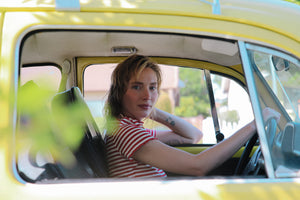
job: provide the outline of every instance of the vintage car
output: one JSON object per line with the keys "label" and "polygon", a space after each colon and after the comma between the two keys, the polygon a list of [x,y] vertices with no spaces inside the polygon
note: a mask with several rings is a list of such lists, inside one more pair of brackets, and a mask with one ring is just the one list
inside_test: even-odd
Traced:
{"label": "vintage car", "polygon": [[[147,0],[51,0],[47,1],[33,0],[0,0],[0,7],[0,48],[0,120],[1,141],[0,150],[0,199],[188,199],[300,199],[300,114],[300,6],[286,2],[275,0]],[[163,179],[121,179],[109,177],[105,158],[105,144],[103,140],[106,129],[103,125],[105,118],[103,110],[110,83],[110,75],[116,64],[135,53],[149,56],[160,65],[163,73],[162,91],[156,106],[186,119],[203,131],[204,136],[199,144],[174,146],[190,153],[199,153],[232,135],[236,130],[255,118],[258,133],[226,162],[203,177],[190,176],[168,173],[168,177]],[[263,122],[262,111],[267,106],[282,114],[279,122],[273,119]],[[163,128],[147,119],[145,125],[154,128]]]}

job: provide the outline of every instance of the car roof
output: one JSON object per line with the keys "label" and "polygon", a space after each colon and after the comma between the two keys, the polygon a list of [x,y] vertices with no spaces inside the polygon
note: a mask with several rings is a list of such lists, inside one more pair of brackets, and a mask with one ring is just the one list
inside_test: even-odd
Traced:
{"label": "car roof", "polygon": [[[234,21],[242,23],[256,24],[256,26],[268,27],[273,30],[276,30],[297,39],[300,43],[300,34],[299,30],[300,22],[300,6],[280,0],[226,0],[221,1],[215,0],[216,4],[214,3],[203,0],[151,0],[149,1],[143,0],[123,1],[125,0],[115,1],[104,1],[92,0],[88,1],[84,0],[66,0],[47,1],[33,0],[29,1],[19,0],[10,1],[4,0],[0,0],[0,10],[5,11],[14,11],[18,10],[23,11],[53,11],[57,10],[89,12],[117,12],[140,13],[146,13],[172,15],[194,16],[198,16],[210,18],[218,18],[224,20]],[[290,24],[285,22],[291,22],[295,25]]]}
{"label": "car roof", "polygon": [[[33,37],[28,37],[23,47],[22,60],[21,65],[36,63],[62,63],[65,58],[103,56],[116,56],[111,51],[112,47],[129,45],[137,48],[142,55],[193,59],[205,61],[224,66],[240,66],[241,63],[237,45],[235,41],[240,38],[247,38],[247,41],[255,41],[268,43],[288,51],[295,55],[300,55],[299,45],[300,41],[300,34],[298,30],[300,26],[300,12],[300,7],[295,4],[277,0],[227,0],[221,1],[217,4],[212,4],[199,0],[136,0],[128,1],[124,0],[114,1],[86,0],[56,0],[46,1],[34,0],[28,1],[20,0],[8,1],[0,0],[0,11],[26,11],[30,12],[39,11],[58,13],[54,11],[76,11],[86,13],[92,12],[94,18],[97,13],[104,15],[114,13],[126,13],[130,17],[136,14],[142,15],[147,13],[147,20],[153,15],[158,15],[155,20],[159,21],[161,16],[167,16],[171,19],[183,19],[183,25],[178,33],[193,33],[193,30],[201,30],[204,35],[203,39],[184,35],[168,35],[168,33],[176,33],[176,28],[180,29],[180,25],[169,28],[167,24],[156,24],[151,27],[153,32],[138,34],[127,32],[116,32],[101,32],[76,31],[72,28],[72,33],[67,31],[38,33]],[[136,22],[124,24],[116,19],[112,24],[131,26],[126,30],[135,30],[135,26],[140,24]],[[79,22],[75,20],[77,24],[85,25],[84,23],[99,25],[88,16],[85,21]],[[62,20],[54,17],[53,22],[48,20],[41,23],[52,23],[56,25]],[[276,35],[287,37],[292,42],[288,44],[285,40],[281,40]],[[210,40],[204,36],[213,37],[219,33],[223,36]],[[222,43],[218,38],[225,39],[233,39]],[[260,37],[258,29],[262,29],[264,36]],[[105,25],[109,25],[110,21],[103,20]],[[209,34],[204,34],[211,29],[215,29]],[[144,30],[145,26],[141,26],[138,31]],[[232,28],[232,24],[237,25],[236,30]],[[218,51],[211,47],[222,48]],[[207,48],[202,46],[208,42]],[[223,26],[221,32],[218,26]],[[213,24],[207,25],[211,20]],[[159,28],[165,28],[162,32]],[[159,34],[154,34],[155,30]],[[258,28],[249,30],[253,27]]]}

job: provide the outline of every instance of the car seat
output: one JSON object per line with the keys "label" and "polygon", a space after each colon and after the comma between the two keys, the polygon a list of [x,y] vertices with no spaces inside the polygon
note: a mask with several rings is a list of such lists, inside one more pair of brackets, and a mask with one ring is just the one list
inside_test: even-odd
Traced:
{"label": "car seat", "polygon": [[89,178],[98,177],[108,177],[108,173],[106,159],[106,152],[105,143],[97,125],[78,87],[73,87],[66,91],[62,92],[58,94],[53,98],[52,107],[53,112],[57,111],[56,103],[62,100],[65,105],[68,106],[75,102],[82,107],[87,114],[85,118],[84,136],[78,149],[73,152],[77,162],[73,169],[65,168],[60,165],[59,167],[65,177],[63,178],[80,178],[85,177]]}
{"label": "car seat", "polygon": [[[63,92],[59,93],[53,97],[52,104],[52,112],[59,112],[63,103],[64,108],[71,109],[71,105],[75,103],[79,105],[85,112],[84,131],[81,142],[78,148],[72,151],[73,154],[76,160],[76,164],[67,167],[57,161],[45,162],[45,160],[41,166],[38,161],[38,154],[26,153],[21,159],[28,160],[24,162],[29,170],[19,170],[20,175],[26,182],[36,182],[48,180],[65,179],[97,178],[103,178],[108,177],[108,171],[106,159],[106,152],[105,143],[97,125],[78,87],[72,87],[72,88]],[[66,149],[70,150],[67,146]]]}

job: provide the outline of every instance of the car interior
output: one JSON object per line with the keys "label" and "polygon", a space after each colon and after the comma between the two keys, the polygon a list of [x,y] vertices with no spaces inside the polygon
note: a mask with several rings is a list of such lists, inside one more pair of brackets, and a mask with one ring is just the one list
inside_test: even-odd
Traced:
{"label": "car interior", "polygon": [[[194,69],[203,71],[204,88],[207,88],[206,94],[210,97],[208,109],[213,135],[215,141],[215,133],[222,133],[225,125],[229,127],[227,131],[233,133],[235,122],[223,122],[217,117],[221,117],[221,112],[214,113],[215,108],[221,106],[220,95],[224,99],[229,97],[217,92],[215,83],[207,82],[211,79],[218,80],[215,75],[234,81],[247,95],[247,89],[243,72],[239,50],[236,40],[220,36],[179,33],[130,31],[65,29],[59,30],[41,29],[29,32],[21,41],[20,50],[17,58],[20,67],[19,74],[20,79],[26,78],[27,74],[22,72],[23,69],[34,69],[52,66],[58,69],[61,77],[57,82],[56,94],[53,98],[51,104],[51,112],[56,112],[55,102],[62,98],[66,109],[71,104],[76,102],[82,105],[88,113],[85,123],[84,136],[78,148],[72,151],[77,163],[71,167],[67,167],[52,159],[39,164],[37,154],[31,154],[29,149],[27,154],[18,152],[17,168],[20,175],[25,181],[36,183],[55,180],[70,179],[109,178],[105,158],[105,145],[103,132],[95,120],[93,107],[88,106],[89,94],[94,94],[92,89],[85,91],[87,87],[85,74],[90,65],[97,68],[109,64],[115,65],[128,56],[135,53],[146,55],[152,58],[163,68],[176,66],[179,70],[184,69]],[[221,166],[209,173],[206,177],[227,176],[225,177],[243,176],[242,169],[249,160],[253,148],[248,148],[242,157],[243,148]],[[194,153],[198,153],[215,144],[211,142],[203,142],[199,144],[175,146],[179,148]],[[186,176],[168,173],[169,178],[186,178]],[[257,136],[248,142],[253,146],[257,144]],[[219,81],[219,86],[228,91],[229,87]],[[263,168],[258,177],[266,177]],[[106,82],[109,86],[109,75],[105,77]],[[248,118],[253,119],[252,113],[248,112]],[[172,93],[173,96],[178,97],[179,93]],[[217,129],[213,130],[217,122],[219,123]],[[173,75],[166,74],[167,79]],[[102,79],[95,77],[95,81]],[[97,81],[90,84],[97,85]]]}

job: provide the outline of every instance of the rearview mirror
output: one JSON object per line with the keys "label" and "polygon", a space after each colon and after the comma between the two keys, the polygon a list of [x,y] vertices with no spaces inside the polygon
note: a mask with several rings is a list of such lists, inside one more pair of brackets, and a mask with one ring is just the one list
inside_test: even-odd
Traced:
{"label": "rearview mirror", "polygon": [[273,65],[276,70],[277,71],[281,71],[283,70],[288,71],[289,69],[289,65],[290,65],[289,61],[284,59],[280,57],[274,56],[272,56],[272,59]]}

